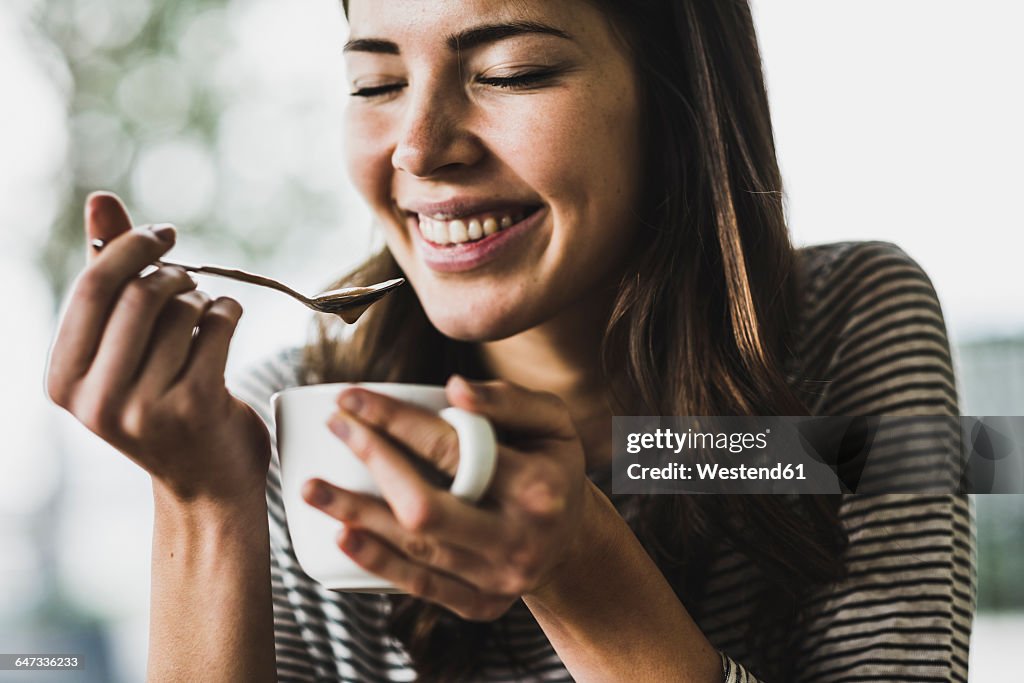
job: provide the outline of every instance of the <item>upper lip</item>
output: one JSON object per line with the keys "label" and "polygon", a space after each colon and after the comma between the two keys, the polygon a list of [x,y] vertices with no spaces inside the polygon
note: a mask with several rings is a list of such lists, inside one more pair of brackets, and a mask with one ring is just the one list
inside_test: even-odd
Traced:
{"label": "upper lip", "polygon": [[451,220],[470,215],[492,212],[496,213],[505,210],[513,209],[534,208],[540,206],[540,202],[509,199],[460,197],[457,196],[446,200],[437,202],[419,201],[411,201],[399,203],[399,208],[406,211],[441,220]]}

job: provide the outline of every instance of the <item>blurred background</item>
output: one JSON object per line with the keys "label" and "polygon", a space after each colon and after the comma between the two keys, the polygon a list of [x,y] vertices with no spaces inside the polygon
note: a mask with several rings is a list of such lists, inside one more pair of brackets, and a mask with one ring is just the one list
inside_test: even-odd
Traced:
{"label": "blurred background", "polygon": [[[282,278],[304,291],[318,291],[379,244],[342,171],[341,113],[347,92],[341,53],[346,31],[336,0],[5,0],[0,7],[0,182],[0,284],[6,293],[1,416],[6,442],[0,456],[0,652],[84,653],[88,670],[46,679],[106,682],[143,680],[146,652],[152,507],[147,476],[46,401],[41,386],[47,351],[67,287],[83,263],[81,209],[89,190],[113,189],[125,199],[136,223],[173,222],[180,228],[175,258],[230,264]],[[944,306],[957,361],[964,415],[1024,415],[1024,224],[1018,204],[1022,179],[1024,101],[1017,81],[1024,54],[1017,30],[1024,22],[1024,5],[993,0],[964,3],[933,0],[822,3],[811,0],[754,1],[794,236],[799,244],[855,239],[883,239],[898,243],[930,273]],[[972,681],[1000,680],[1017,668],[1024,631],[1024,496],[978,496],[979,610],[972,646]],[[311,320],[303,308],[280,296],[209,279],[206,290],[238,298],[247,309],[232,347],[231,373],[282,347],[304,343]],[[37,674],[0,672],[0,681],[41,680]]]}

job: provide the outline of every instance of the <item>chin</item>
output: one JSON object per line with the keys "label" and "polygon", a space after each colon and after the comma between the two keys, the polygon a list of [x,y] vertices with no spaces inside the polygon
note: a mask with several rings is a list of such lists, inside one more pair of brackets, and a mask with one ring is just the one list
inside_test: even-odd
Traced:
{"label": "chin", "polygon": [[448,310],[434,314],[427,308],[427,315],[433,325],[445,336],[462,342],[486,342],[499,340],[516,335],[525,328],[512,324],[506,319],[496,319],[490,316],[460,315],[456,312]]}
{"label": "chin", "polygon": [[536,324],[525,311],[492,304],[482,304],[476,305],[466,302],[456,305],[432,305],[428,302],[424,302],[424,310],[431,323],[445,336],[462,342],[489,342],[507,338],[520,333]]}

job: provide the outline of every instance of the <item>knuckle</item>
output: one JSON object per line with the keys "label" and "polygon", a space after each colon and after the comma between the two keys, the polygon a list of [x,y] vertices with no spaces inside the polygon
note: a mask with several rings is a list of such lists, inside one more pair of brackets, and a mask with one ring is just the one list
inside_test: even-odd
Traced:
{"label": "knuckle", "polygon": [[382,573],[387,570],[388,564],[387,559],[381,551],[374,547],[364,548],[360,562],[368,570],[375,573]]}
{"label": "knuckle", "polygon": [[541,392],[540,395],[542,400],[546,402],[549,408],[560,413],[567,413],[568,411],[565,402],[556,394],[549,392]]}
{"label": "knuckle", "polygon": [[142,310],[149,309],[159,300],[161,291],[160,278],[155,274],[150,276],[135,279],[126,286],[122,295],[122,302],[134,309]]}
{"label": "knuckle", "polygon": [[208,307],[203,315],[202,321],[203,327],[209,327],[213,326],[228,329],[233,328],[237,321],[240,308],[236,303],[234,306],[223,303],[225,299],[219,299],[212,305]]}
{"label": "knuckle", "polygon": [[85,269],[80,277],[76,286],[76,290],[77,296],[88,302],[92,302],[103,301],[110,297],[114,288],[109,277],[99,268],[94,266]]}
{"label": "knuckle", "polygon": [[403,552],[412,559],[429,564],[436,554],[436,546],[420,536],[413,535],[406,539],[403,544]]}
{"label": "knuckle", "polygon": [[203,417],[203,412],[199,406],[204,405],[194,383],[187,381],[183,381],[173,390],[166,393],[164,402],[167,419],[183,424],[200,424]]}
{"label": "knuckle", "polygon": [[[221,414],[222,405],[217,400],[215,389],[223,384],[222,378],[216,377],[212,379],[204,375],[193,373],[184,383],[185,390],[180,396],[180,400],[174,406],[174,414],[181,423],[188,425],[208,425],[212,422],[211,415]],[[225,396],[226,400],[230,400],[230,396]]]}
{"label": "knuckle", "polygon": [[545,522],[551,522],[557,520],[565,513],[568,503],[567,499],[561,492],[560,487],[555,487],[548,485],[545,491],[537,496],[534,513],[536,519]]}
{"label": "knuckle", "polygon": [[91,431],[96,434],[104,437],[117,435],[119,430],[119,411],[114,410],[106,401],[91,401],[84,405],[76,406],[73,412],[82,424]]}
{"label": "knuckle", "polygon": [[426,597],[431,595],[434,587],[434,583],[433,576],[429,570],[422,569],[413,572],[409,579],[409,593],[418,597]]}
{"label": "knuckle", "polygon": [[174,288],[178,290],[195,285],[195,281],[181,268],[174,266],[161,266],[143,279],[151,279],[158,280],[161,286],[168,289]]}
{"label": "knuckle", "polygon": [[189,274],[185,269],[177,266],[164,266],[160,269],[166,271],[168,275],[176,284],[189,287],[194,287],[197,283]]}
{"label": "knuckle", "polygon": [[546,412],[551,415],[554,423],[557,427],[557,434],[562,436],[569,437],[574,436],[576,432],[572,417],[567,405],[562,398],[553,393],[547,392],[541,392],[539,396],[542,403],[546,404]]}
{"label": "knuckle", "polygon": [[523,575],[514,571],[507,571],[499,584],[501,593],[511,595],[521,595],[529,588]]}
{"label": "knuckle", "polygon": [[141,258],[145,258],[152,259],[170,250],[173,245],[160,239],[154,231],[155,226],[148,226],[148,229],[138,229],[130,231],[125,237],[129,237],[134,240],[127,245]]}
{"label": "knuckle", "polygon": [[526,576],[532,572],[537,562],[537,554],[532,544],[524,538],[513,545],[508,554],[507,563],[510,572],[520,576]]}
{"label": "knuckle", "polygon": [[365,461],[372,459],[376,454],[373,447],[373,443],[368,434],[361,426],[355,423],[348,422],[349,430],[348,435],[345,441],[346,445],[361,459]]}
{"label": "knuckle", "polygon": [[227,297],[219,297],[210,308],[211,312],[224,317],[230,320],[234,320],[242,311],[241,305],[234,299]]}
{"label": "knuckle", "polygon": [[411,498],[398,509],[399,520],[405,528],[415,533],[428,531],[436,527],[440,520],[440,509],[424,496],[416,496]]}
{"label": "knuckle", "polygon": [[[561,474],[553,471],[549,471],[540,476],[532,478],[525,484],[520,492],[519,499],[521,505],[533,518],[539,521],[550,521],[557,518],[565,511],[567,504],[566,494],[567,486]],[[555,469],[544,465],[545,469],[551,470]]]}
{"label": "knuckle", "polygon": [[230,318],[225,310],[220,307],[211,307],[204,313],[204,325],[215,324],[219,325],[229,322]]}
{"label": "knuckle", "polygon": [[429,452],[434,462],[443,463],[449,459],[458,456],[459,447],[457,435],[453,428],[446,426],[436,433],[429,448]]}
{"label": "knuckle", "polygon": [[359,507],[352,499],[347,496],[335,496],[331,506],[331,510],[338,518],[343,520],[350,525],[358,525],[362,517]]}
{"label": "knuckle", "polygon": [[192,290],[176,296],[172,303],[176,313],[182,317],[197,321],[204,313],[210,300],[209,295],[199,290]]}
{"label": "knuckle", "polygon": [[483,594],[479,594],[472,604],[466,611],[466,618],[473,621],[484,622],[494,621],[498,619],[508,610],[511,605],[506,599],[497,599]]}
{"label": "knuckle", "polygon": [[68,408],[71,400],[72,391],[70,386],[63,377],[51,371],[47,375],[45,388],[47,397],[56,405],[62,408]]}
{"label": "knuckle", "polygon": [[120,430],[126,435],[133,437],[137,437],[143,435],[150,428],[152,420],[152,411],[149,405],[143,402],[133,402],[125,407],[121,412],[120,425]]}

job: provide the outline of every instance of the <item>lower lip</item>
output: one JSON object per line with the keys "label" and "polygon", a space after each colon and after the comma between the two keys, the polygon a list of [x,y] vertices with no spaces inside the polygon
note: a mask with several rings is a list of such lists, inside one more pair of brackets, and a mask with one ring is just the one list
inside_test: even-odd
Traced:
{"label": "lower lip", "polygon": [[409,219],[417,249],[427,266],[435,271],[448,273],[469,271],[480,267],[495,260],[521,242],[533,229],[541,223],[547,213],[545,208],[541,207],[528,217],[515,224],[477,241],[448,245],[437,245],[425,239],[420,231],[418,217],[412,215]]}

